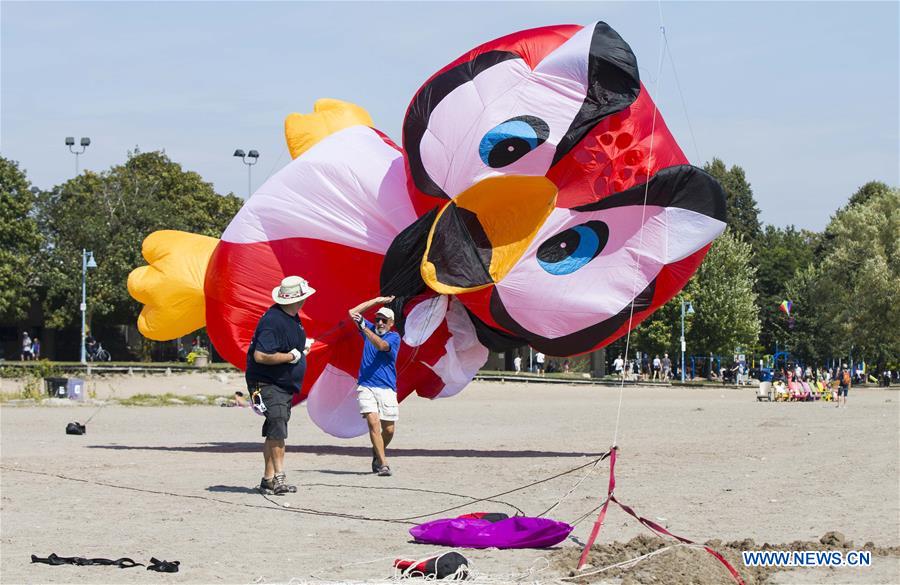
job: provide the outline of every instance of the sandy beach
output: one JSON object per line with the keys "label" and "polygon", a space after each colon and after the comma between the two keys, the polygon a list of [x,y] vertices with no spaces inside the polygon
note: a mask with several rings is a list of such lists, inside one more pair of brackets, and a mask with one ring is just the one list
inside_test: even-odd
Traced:
{"label": "sandy beach", "polygon": [[[380,581],[391,577],[393,558],[423,558],[446,549],[412,543],[408,523],[379,521],[422,516],[547,478],[591,461],[614,442],[619,390],[611,387],[477,382],[453,399],[433,401],[411,398],[402,404],[398,433],[390,453],[396,475],[386,479],[370,474],[368,439],[339,440],[323,434],[309,420],[302,405],[292,416],[287,459],[288,477],[299,486],[298,493],[269,501],[253,490],[261,475],[260,418],[245,409],[210,406],[133,407],[112,404],[97,412],[84,436],[65,436],[65,424],[94,415],[95,405],[0,407],[2,470],[0,577],[4,583],[272,583]],[[817,541],[828,531],[839,531],[859,549],[868,541],[880,547],[900,547],[900,392],[886,389],[853,389],[847,409],[837,409],[830,403],[756,403],[754,389],[687,389],[626,387],[618,427],[617,498],[674,533],[696,541],[753,539],[757,544]],[[479,579],[485,582],[553,582],[568,575],[594,521],[592,513],[554,550],[464,550]],[[143,392],[227,395],[242,386],[237,374],[113,377],[92,385],[98,398],[125,397]],[[881,554],[866,568],[795,569],[770,576],[772,583],[900,583],[900,555]],[[442,515],[479,511],[538,514],[561,499],[590,468]],[[53,566],[30,563],[30,554],[70,556],[180,560],[178,574],[159,574],[136,568]],[[603,502],[609,469],[603,462],[548,515],[570,523]],[[702,580],[680,571],[661,581],[641,580],[639,572],[591,580],[610,583],[677,582],[729,582],[727,573],[710,556],[696,556],[697,572],[716,576]],[[611,508],[598,542],[624,542],[647,531],[618,508]]]}

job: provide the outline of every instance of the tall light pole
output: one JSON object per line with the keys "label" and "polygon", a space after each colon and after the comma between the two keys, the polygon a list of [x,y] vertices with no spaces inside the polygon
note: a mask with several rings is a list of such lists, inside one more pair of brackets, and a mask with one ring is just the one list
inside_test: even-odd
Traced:
{"label": "tall light pole", "polygon": [[695,313],[691,301],[681,301],[681,336],[680,340],[681,344],[681,382],[685,383],[685,354],[686,346],[684,330],[684,323],[685,315],[692,315]]}
{"label": "tall light pole", "polygon": [[89,137],[81,137],[80,142],[81,150],[79,151],[74,150],[75,141],[74,137],[65,137],[65,143],[69,148],[70,152],[74,154],[76,163],[75,162],[76,171],[75,175],[78,176],[79,172],[79,156],[85,152],[87,147],[92,143]]}
{"label": "tall light pole", "polygon": [[257,150],[250,150],[247,154],[241,149],[236,149],[233,155],[235,157],[240,157],[245,165],[247,165],[248,171],[248,199],[252,196],[251,178],[251,168],[258,162],[259,154]]}
{"label": "tall light pole", "polygon": [[92,251],[88,251],[84,249],[82,251],[82,301],[80,307],[82,315],[81,336],[81,343],[80,360],[82,364],[87,364],[85,347],[86,337],[86,274],[88,269],[97,267]]}

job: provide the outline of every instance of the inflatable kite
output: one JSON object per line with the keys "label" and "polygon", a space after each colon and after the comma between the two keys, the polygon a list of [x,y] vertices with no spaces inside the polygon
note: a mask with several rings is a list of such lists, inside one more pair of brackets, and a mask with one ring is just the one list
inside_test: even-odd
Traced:
{"label": "inflatable kite", "polygon": [[567,538],[574,528],[573,526],[547,518],[514,516],[509,518],[506,514],[486,513],[476,513],[453,518],[436,520],[415,526],[408,531],[416,542],[437,545],[466,548],[497,548],[501,549],[520,548],[546,548],[558,544]]}
{"label": "inflatable kite", "polygon": [[393,305],[403,342],[397,363],[400,400],[414,392],[428,398],[452,396],[466,386],[491,352],[527,345],[552,356],[571,356],[600,348],[626,333],[676,294],[698,268],[712,241],[725,229],[725,199],[722,189],[709,175],[689,164],[639,80],[636,58],[627,43],[605,22],[588,26],[560,25],[518,32],[484,44],[440,69],[415,94],[404,118],[402,148],[378,131],[363,108],[336,100],[318,100],[312,114],[290,114],[284,128],[293,161],[270,178],[252,195],[218,240],[181,232],[157,231],[145,239],[142,252],[149,265],[136,269],[128,280],[130,294],[145,305],[137,323],[145,337],[168,341],[205,326],[219,354],[241,369],[257,320],[271,303],[271,291],[285,275],[302,275],[319,291],[304,306],[300,316],[313,344],[301,394],[315,423],[337,437],[361,436],[367,429],[356,408],[355,385],[362,345],[346,311],[360,302],[379,295],[396,295]]}

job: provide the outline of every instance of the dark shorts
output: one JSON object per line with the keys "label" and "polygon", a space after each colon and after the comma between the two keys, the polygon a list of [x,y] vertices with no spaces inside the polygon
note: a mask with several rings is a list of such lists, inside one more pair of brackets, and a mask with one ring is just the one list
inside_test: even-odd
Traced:
{"label": "dark shorts", "polygon": [[266,407],[265,418],[262,428],[262,436],[274,440],[282,440],[288,437],[288,423],[290,419],[293,394],[273,385],[264,385],[259,387],[262,400]]}
{"label": "dark shorts", "polygon": [[847,397],[848,392],[849,388],[848,386],[839,386],[838,392],[838,396],[842,396]]}

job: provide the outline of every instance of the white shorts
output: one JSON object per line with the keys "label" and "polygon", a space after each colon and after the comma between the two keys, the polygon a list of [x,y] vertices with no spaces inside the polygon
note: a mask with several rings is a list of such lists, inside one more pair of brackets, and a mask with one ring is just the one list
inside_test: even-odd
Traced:
{"label": "white shorts", "polygon": [[387,388],[373,388],[362,386],[357,387],[359,409],[362,415],[369,413],[377,412],[381,421],[397,421],[399,417],[399,407],[397,399],[397,395],[395,391]]}

